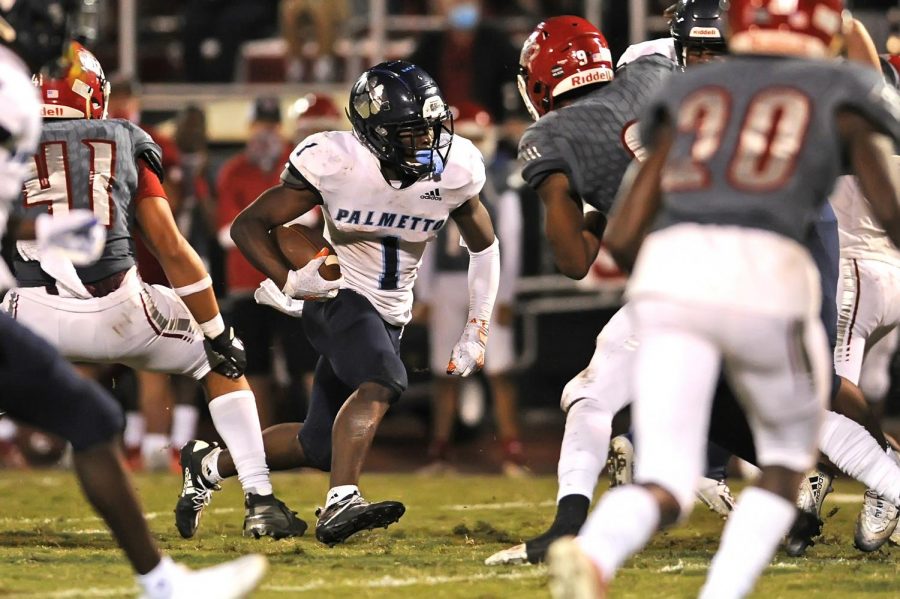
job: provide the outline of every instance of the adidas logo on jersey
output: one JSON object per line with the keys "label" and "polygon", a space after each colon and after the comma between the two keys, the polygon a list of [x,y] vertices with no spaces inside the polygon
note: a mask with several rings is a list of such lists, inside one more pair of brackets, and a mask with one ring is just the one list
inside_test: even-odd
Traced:
{"label": "adidas logo on jersey", "polygon": [[436,201],[440,201],[442,200],[439,189],[435,189],[420,195],[420,199],[423,199]]}

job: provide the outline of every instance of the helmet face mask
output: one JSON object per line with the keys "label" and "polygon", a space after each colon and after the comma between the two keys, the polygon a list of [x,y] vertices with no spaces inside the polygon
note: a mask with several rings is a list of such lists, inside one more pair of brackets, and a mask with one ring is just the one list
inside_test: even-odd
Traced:
{"label": "helmet face mask", "polygon": [[447,163],[453,135],[453,117],[434,80],[423,69],[404,61],[390,61],[375,66],[363,73],[352,88],[347,113],[355,135],[379,160],[398,172],[402,177],[416,179],[439,174],[437,165]]}
{"label": "helmet face mask", "polygon": [[614,76],[611,54],[605,39],[598,29],[584,19],[574,16],[552,17],[539,24],[524,43],[520,56],[517,84],[521,96],[528,111],[535,120],[554,109],[556,100],[559,96],[586,86],[590,86],[611,81]]}
{"label": "helmet face mask", "polygon": [[691,64],[709,62],[727,54],[726,35],[726,16],[728,4],[727,0],[679,0],[674,9],[670,26],[670,34],[673,40],[679,65],[683,68]]}

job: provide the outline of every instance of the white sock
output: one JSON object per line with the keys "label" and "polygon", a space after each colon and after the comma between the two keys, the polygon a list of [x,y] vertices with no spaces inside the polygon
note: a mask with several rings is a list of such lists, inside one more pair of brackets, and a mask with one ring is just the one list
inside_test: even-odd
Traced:
{"label": "white sock", "polygon": [[327,494],[326,499],[326,508],[340,500],[352,494],[359,494],[358,485],[340,485],[330,489]]}
{"label": "white sock", "polygon": [[142,439],[144,435],[145,427],[145,423],[143,415],[138,412],[126,412],[126,418],[125,429],[123,435],[124,444],[128,448],[140,447]]}
{"label": "white sock", "polygon": [[796,508],[793,503],[775,494],[756,487],[749,487],[741,493],[734,510],[728,518],[719,548],[711,563],[706,582],[700,593],[700,599],[724,599],[745,597],[752,590],[755,582],[774,554],[782,537],[788,532],[796,517]]}
{"label": "white sock", "polygon": [[874,490],[882,498],[896,505],[900,504],[900,467],[888,450],[887,454],[863,426],[833,411],[828,411],[819,436],[819,448],[843,472]]}
{"label": "white sock", "polygon": [[254,395],[250,390],[240,390],[214,398],[209,404],[210,413],[216,429],[229,449],[244,492],[262,495],[269,495],[273,493],[266,461],[263,440]]}
{"label": "white sock", "polygon": [[142,457],[146,460],[153,457],[158,453],[165,452],[169,445],[169,439],[165,434],[157,433],[146,433],[141,441],[141,451]]}
{"label": "white sock", "polygon": [[181,448],[194,438],[199,417],[199,411],[197,407],[193,405],[183,405],[179,404],[174,407],[173,412],[170,439],[172,447]]}
{"label": "white sock", "polygon": [[646,545],[658,528],[660,517],[659,505],[648,490],[638,485],[628,485],[612,489],[602,497],[596,509],[592,512],[577,538],[579,544],[585,552],[597,565],[605,580],[611,580],[617,570],[625,560]]}
{"label": "white sock", "polygon": [[11,442],[15,439],[17,432],[17,425],[8,417],[0,417],[0,441]]}
{"label": "white sock", "polygon": [[201,471],[204,478],[209,482],[213,484],[217,484],[225,479],[219,474],[218,467],[218,458],[222,451],[220,448],[216,448],[207,454],[201,461]]}
{"label": "white sock", "polygon": [[611,434],[612,415],[606,410],[598,406],[588,399],[584,399],[573,404],[567,412],[564,436],[562,441],[558,466],[558,488],[557,503],[563,497],[573,494],[577,494],[592,498],[601,472],[605,466]]}
{"label": "white sock", "polygon": [[173,578],[180,574],[179,568],[171,558],[167,556],[163,556],[157,566],[152,570],[146,574],[136,576],[137,581],[143,590],[145,596],[149,599],[167,599],[173,595]]}

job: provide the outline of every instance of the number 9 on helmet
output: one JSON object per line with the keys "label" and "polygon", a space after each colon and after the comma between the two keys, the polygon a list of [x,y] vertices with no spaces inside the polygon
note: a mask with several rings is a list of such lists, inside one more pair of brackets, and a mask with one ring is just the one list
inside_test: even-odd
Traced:
{"label": "number 9 on helmet", "polygon": [[553,109],[559,97],[583,87],[611,81],[614,76],[611,54],[607,43],[601,32],[585,19],[575,16],[560,16],[551,18],[539,24],[524,43],[520,56],[520,66],[517,80],[518,88],[527,109],[535,120]]}

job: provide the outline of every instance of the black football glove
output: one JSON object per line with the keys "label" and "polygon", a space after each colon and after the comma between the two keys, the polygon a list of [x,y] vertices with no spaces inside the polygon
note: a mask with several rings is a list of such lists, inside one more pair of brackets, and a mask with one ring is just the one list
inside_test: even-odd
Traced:
{"label": "black football glove", "polygon": [[205,349],[212,370],[230,379],[237,379],[242,376],[247,365],[246,354],[243,343],[234,333],[233,328],[229,326],[223,333],[213,339],[207,337],[203,340]]}

